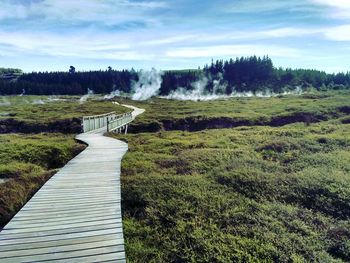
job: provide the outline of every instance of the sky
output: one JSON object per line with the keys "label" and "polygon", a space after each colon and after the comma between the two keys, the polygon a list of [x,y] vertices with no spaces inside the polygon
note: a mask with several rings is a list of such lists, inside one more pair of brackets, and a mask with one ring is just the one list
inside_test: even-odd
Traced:
{"label": "sky", "polygon": [[350,71],[350,0],[154,0],[148,1],[140,0],[0,0],[0,67],[11,67],[20,68],[27,72],[68,70],[71,64],[78,70],[106,69],[109,65],[115,69],[149,69],[153,67],[160,69],[185,69],[202,67],[213,59],[226,59],[254,55],[260,56],[269,55],[277,67],[320,69],[329,72]]}

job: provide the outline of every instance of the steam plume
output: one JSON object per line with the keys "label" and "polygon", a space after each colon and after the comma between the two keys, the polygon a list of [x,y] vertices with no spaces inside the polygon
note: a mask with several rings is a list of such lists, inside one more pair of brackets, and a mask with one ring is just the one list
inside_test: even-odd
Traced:
{"label": "steam plume", "polygon": [[86,102],[88,98],[92,96],[94,94],[93,90],[88,89],[88,90],[87,94],[83,95],[79,100],[79,103],[82,104]]}
{"label": "steam plume", "polygon": [[162,79],[162,72],[152,68],[152,70],[150,71],[144,71],[142,70],[138,72],[139,81],[133,83],[132,86],[133,93],[132,98],[134,100],[139,100],[141,101],[146,100],[154,96],[158,95],[160,87],[161,87]]}
{"label": "steam plume", "polygon": [[104,99],[113,99],[115,97],[120,96],[120,94],[121,94],[119,90],[116,90],[116,86],[114,84],[113,89],[113,91],[109,94],[104,96]]}
{"label": "steam plume", "polygon": [[44,101],[40,99],[38,99],[34,100],[31,104],[36,105],[43,105],[46,103]]}
{"label": "steam plume", "polygon": [[[225,93],[227,86],[225,82],[221,73],[218,74],[216,79],[212,80],[213,87],[210,93],[206,88],[210,80],[204,75],[199,80],[192,83],[192,89],[190,90],[180,87],[173,91],[168,95],[161,98],[180,100],[203,101],[232,98],[233,97],[273,97],[283,95],[301,95],[303,92],[300,86],[295,88],[295,90],[286,91],[282,93],[275,93],[267,89],[263,91],[254,92],[240,92],[233,90],[231,94],[227,94]],[[211,78],[211,76],[208,77]]]}
{"label": "steam plume", "polygon": [[10,106],[11,104],[11,102],[6,98],[4,96],[0,102],[0,106]]}

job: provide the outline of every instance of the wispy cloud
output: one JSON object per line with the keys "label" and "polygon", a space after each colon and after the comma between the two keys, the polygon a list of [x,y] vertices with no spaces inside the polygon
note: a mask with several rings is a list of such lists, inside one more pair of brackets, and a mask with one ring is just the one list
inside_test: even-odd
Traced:
{"label": "wispy cloud", "polygon": [[324,30],[324,34],[327,39],[335,41],[339,41],[350,42],[350,24],[346,25],[343,25],[331,28]]}
{"label": "wispy cloud", "polygon": [[[175,67],[199,67],[212,58],[225,58],[252,55],[269,55],[285,66],[289,61],[298,67],[314,65],[316,67],[327,64],[326,54],[334,58],[340,49],[343,50],[350,45],[350,0],[265,0],[237,0],[233,1],[223,0],[216,1],[204,0],[199,5],[197,0],[180,0],[176,1],[162,0],[0,0],[0,51],[1,61],[15,61],[20,63],[26,58],[26,65],[32,64],[40,68],[40,61],[45,60],[46,65],[55,64],[59,61],[68,61],[73,64],[77,59],[96,65],[98,61],[138,67],[166,66],[168,68]],[[350,55],[338,60],[339,67],[346,68]],[[321,58],[320,63],[314,63],[314,57]],[[62,68],[68,67],[62,64]]]}
{"label": "wispy cloud", "polygon": [[37,33],[31,34],[14,32],[16,33],[0,32],[0,55],[15,56],[20,52],[29,55],[46,55],[56,57],[75,57],[80,58],[103,59],[128,60],[135,60],[150,59],[154,57],[150,54],[143,53],[133,48],[127,43],[118,43],[118,37],[108,37],[104,34],[100,35],[95,35],[95,38],[92,38],[88,35],[75,36],[74,34],[62,36],[44,33]]}
{"label": "wispy cloud", "polygon": [[268,1],[250,0],[247,1],[243,0],[239,0],[237,1],[233,1],[226,10],[227,12],[240,13],[254,13],[269,12],[277,10],[286,8],[287,7],[294,7],[302,5],[302,2],[298,1],[284,0],[286,1],[272,0]]}
{"label": "wispy cloud", "polygon": [[216,45],[212,46],[192,47],[177,48],[170,50],[166,52],[166,56],[171,57],[194,58],[203,57],[207,58],[218,57],[230,57],[256,55],[262,56],[269,55],[277,57],[297,57],[301,56],[301,52],[296,49],[278,46],[266,45],[267,46],[261,45]]}
{"label": "wispy cloud", "polygon": [[141,42],[140,45],[153,46],[169,44],[179,43],[190,40],[194,40],[199,36],[197,35],[194,34],[190,35],[181,35],[165,37],[166,38],[153,39]]}
{"label": "wispy cloud", "polygon": [[4,0],[0,0],[0,7],[1,5],[0,12],[0,20],[13,18],[18,19],[18,18],[22,19],[27,17],[27,9],[25,6],[18,4],[11,3],[11,1]]}
{"label": "wispy cloud", "polygon": [[341,9],[349,9],[350,7],[350,2],[347,0],[312,0],[312,2],[319,4],[326,5],[334,7]]}
{"label": "wispy cloud", "polygon": [[26,2],[6,0],[0,0],[1,11],[0,12],[0,19],[7,19],[11,18],[15,19],[42,20],[50,22],[73,23],[72,26],[76,23],[83,22],[87,22],[91,23],[96,22],[109,25],[124,23],[132,21],[140,21],[148,23],[153,23],[157,20],[149,14],[157,9],[166,8],[167,4],[161,1],[140,1],[118,0],[114,1],[108,0],[52,0],[30,1]]}
{"label": "wispy cloud", "polygon": [[323,5],[321,6],[327,7],[329,8],[328,12],[329,16],[335,19],[350,19],[350,1],[346,0],[311,0],[314,4]]}

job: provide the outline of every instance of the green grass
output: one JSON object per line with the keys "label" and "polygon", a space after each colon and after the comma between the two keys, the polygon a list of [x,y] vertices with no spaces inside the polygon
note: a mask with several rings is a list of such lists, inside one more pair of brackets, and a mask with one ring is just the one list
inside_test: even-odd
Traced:
{"label": "green grass", "polygon": [[[122,135],[111,135],[128,141],[130,150],[122,161],[122,198],[124,231],[126,240],[127,256],[130,262],[350,262],[350,256],[350,118],[350,92],[340,91],[271,98],[235,98],[227,100],[204,102],[189,102],[154,99],[148,102],[134,102],[120,100],[147,109],[132,125],[136,129],[159,132]],[[0,208],[1,224],[5,223],[52,174],[55,169],[62,166],[83,147],[75,143],[72,135],[48,134],[32,135],[0,135],[0,179],[6,179],[5,183],[0,184]],[[81,105],[76,100],[35,105],[23,101],[38,97],[10,97],[11,106],[0,106],[3,117],[9,117],[35,125],[116,110],[122,112],[127,110],[108,102],[91,101]],[[202,130],[194,132],[169,130],[189,130],[199,124],[205,129],[215,122],[224,124],[233,120],[241,122],[238,128]],[[271,120],[288,118],[299,114],[304,118],[293,118],[291,124],[280,127],[272,127]]]}
{"label": "green grass", "polygon": [[[78,99],[81,97],[71,96],[50,97],[46,96],[0,96],[0,119],[8,119],[10,118],[19,121],[23,121],[27,123],[42,124],[63,120],[67,120],[75,118],[81,119],[83,116],[107,113],[114,111],[121,113],[131,111],[123,106],[113,104],[109,101],[99,100],[95,97],[90,98],[87,102],[80,104]],[[60,100],[48,101],[50,98],[57,99],[62,99]],[[34,104],[37,103],[41,103],[43,102],[46,104]]]}
{"label": "green grass", "polygon": [[132,124],[131,131],[140,132],[167,130],[183,130],[200,129],[205,128],[208,123],[221,128],[226,125],[230,127],[245,125],[269,125],[278,126],[289,122],[293,122],[293,119],[303,119],[310,122],[328,119],[336,118],[347,115],[339,109],[345,106],[350,106],[350,91],[329,92],[310,92],[301,96],[294,96],[292,95],[269,98],[233,98],[222,100],[193,102],[191,101],[180,101],[161,99],[157,98],[147,102],[132,102],[118,99],[120,101],[133,104],[146,109],[146,112],[142,115]]}
{"label": "green grass", "polygon": [[6,224],[12,217],[47,180],[53,175],[57,168],[61,167],[86,147],[84,145],[76,143],[73,136],[69,136],[60,134],[38,134],[34,135],[12,134],[0,135],[0,179],[4,182],[0,184],[0,227]]}
{"label": "green grass", "polygon": [[[127,255],[130,262],[350,262],[350,131],[346,113],[338,108],[350,105],[350,93],[329,94],[316,94],[312,96],[264,99],[243,99],[241,105],[238,99],[210,102],[176,102],[157,99],[150,103],[138,103],[147,110],[139,122],[151,122],[151,114],[157,120],[187,116],[235,116],[239,108],[241,116],[249,117],[253,112],[271,118],[276,114],[289,114],[288,108],[329,114],[329,120],[316,123],[294,123],[281,127],[259,126],[244,126],[231,129],[214,129],[195,132],[179,131],[167,131],[113,136],[129,142],[129,150],[122,163],[122,199]],[[336,114],[328,113],[334,110]]]}

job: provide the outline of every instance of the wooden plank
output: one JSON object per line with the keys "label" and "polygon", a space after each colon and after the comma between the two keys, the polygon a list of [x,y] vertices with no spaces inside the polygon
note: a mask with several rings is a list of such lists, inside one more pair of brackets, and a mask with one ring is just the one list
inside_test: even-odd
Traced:
{"label": "wooden plank", "polygon": [[10,237],[6,239],[0,240],[0,248],[3,246],[10,246],[14,244],[28,244],[28,245],[36,243],[40,243],[45,244],[52,241],[62,241],[70,243],[72,241],[70,240],[86,237],[105,236],[110,234],[115,233],[122,235],[122,229],[120,228],[116,228],[112,227],[114,228],[96,229],[95,229],[91,231],[80,232],[76,233],[71,233],[63,235],[57,234],[59,235],[54,235],[42,236],[36,235],[32,236],[28,236],[24,238],[10,238]]}
{"label": "wooden plank", "polygon": [[44,232],[48,234],[56,234],[55,230],[63,230],[58,233],[69,231],[76,231],[74,230],[78,228],[81,230],[87,227],[101,225],[111,225],[115,227],[121,227],[121,219],[120,217],[118,218],[102,219],[98,221],[91,220],[89,221],[79,222],[73,223],[69,220],[66,221],[66,222],[59,225],[42,224],[38,226],[34,226],[32,225],[25,227],[19,227],[13,226],[13,228],[7,228],[6,235],[16,234],[20,234],[32,232]]}
{"label": "wooden plank", "polygon": [[[24,219],[29,220],[47,218],[47,219],[54,218],[62,218],[79,215],[84,215],[89,218],[90,217],[94,215],[100,215],[104,213],[105,214],[114,212],[118,212],[121,213],[121,211],[115,208],[111,208],[105,209],[106,208],[101,208],[97,209],[95,208],[90,211],[83,211],[85,212],[79,211],[69,211],[62,213],[54,213],[56,214],[51,213],[44,216],[41,214],[36,214],[24,213],[24,212],[19,216],[15,216],[15,218],[20,219]],[[3,229],[2,233],[6,229]],[[0,235],[0,240],[1,238],[1,233]]]}
{"label": "wooden plank", "polygon": [[[94,255],[81,257],[66,258],[60,259],[55,259],[54,262],[57,263],[75,263],[79,262],[84,263],[90,263],[103,261],[107,260],[111,260],[116,263],[122,263],[126,262],[125,256],[125,252],[114,252],[112,253],[107,253]],[[42,261],[35,261],[38,262],[49,262],[52,260],[44,260]],[[29,261],[25,262],[23,263],[29,263],[27,262]]]}
{"label": "wooden plank", "polygon": [[[111,202],[117,200],[113,198],[107,198],[109,197],[104,198],[104,196],[96,196],[98,197],[88,198],[81,198],[71,199],[69,203],[70,204],[76,204],[89,205],[93,205],[97,203],[105,201],[106,202]],[[42,204],[50,206],[51,205],[60,205],[65,206],[64,202],[61,202],[65,200],[63,199],[47,199],[43,198],[39,199],[37,198],[34,200],[32,200],[31,205],[35,205],[37,204],[42,205]]]}
{"label": "wooden plank", "polygon": [[[58,199],[65,200],[77,199],[81,199],[92,200],[97,198],[103,198],[105,201],[109,196],[118,195],[120,194],[120,190],[116,190],[112,189],[113,190],[105,191],[95,191],[85,192],[79,191],[79,194],[75,193],[74,194],[72,189],[72,191],[68,193],[60,191],[61,192],[54,193],[42,193],[33,198],[33,202],[38,201],[43,201],[45,200],[50,201],[54,201]],[[121,186],[119,185],[114,186],[119,188]],[[118,198],[114,199],[112,200],[117,200]],[[105,199],[102,197],[106,197]]]}
{"label": "wooden plank", "polygon": [[[42,231],[38,229],[35,230],[37,231],[31,231],[25,232],[19,231],[11,230],[10,229],[8,234],[2,234],[1,239],[2,240],[16,238],[23,238],[37,236],[50,236],[57,235],[70,234],[86,232],[90,231],[101,230],[117,228],[121,228],[123,224],[114,222],[112,223],[100,224],[96,224],[92,226],[73,227],[71,228],[68,227],[60,229],[51,229],[53,230],[46,229]],[[62,228],[64,225],[66,224],[62,224]]]}
{"label": "wooden plank", "polygon": [[[108,198],[108,196],[105,200],[104,196],[103,196],[99,196],[88,198],[80,198],[76,197],[76,198],[70,200],[69,203],[71,205],[77,204],[81,204],[82,206],[87,205],[92,205],[97,204],[101,202],[112,202],[116,200],[117,199]],[[50,206],[65,206],[64,202],[67,202],[67,199],[59,198],[52,199],[40,198],[42,199],[37,199],[31,204],[29,204],[34,206],[32,207],[37,207],[41,205]],[[29,205],[25,206],[29,208]]]}
{"label": "wooden plank", "polygon": [[123,245],[123,244],[122,240],[118,239],[113,238],[86,243],[71,244],[51,247],[38,248],[24,249],[7,251],[3,251],[0,255],[0,262],[2,258],[16,257],[20,257],[34,255],[39,255],[52,253],[56,253],[76,251],[84,249],[87,249],[99,247],[103,247],[115,245]]}
{"label": "wooden plank", "polygon": [[[57,216],[61,215],[60,214],[65,212],[65,211],[69,213],[70,212],[88,212],[97,208],[87,207],[76,207],[78,208],[71,209],[71,210],[67,208],[68,209],[50,211],[49,209],[46,211],[40,210],[38,211],[33,209],[34,211],[32,212],[36,215],[40,215],[44,217],[49,213],[52,215],[54,214]],[[107,208],[112,208],[117,206],[114,204],[110,204],[108,205],[104,205],[98,208],[102,212]],[[23,210],[23,212],[28,212],[28,210]],[[3,231],[7,229],[7,228],[3,230]]]}
{"label": "wooden plank", "polygon": [[[77,214],[79,215],[72,216],[72,215],[64,217],[42,218],[36,218],[38,219],[32,218],[13,218],[11,222],[16,225],[17,224],[25,224],[29,223],[34,224],[53,223],[57,223],[68,220],[74,221],[79,220],[86,220],[87,216],[87,215],[85,214]],[[105,215],[101,215],[100,213],[92,213],[88,215],[88,217],[91,218],[108,218],[112,216],[119,217],[121,217],[121,212],[113,211],[114,212],[110,212]]]}
{"label": "wooden plank", "polygon": [[100,241],[114,239],[112,240],[117,240],[122,243],[123,241],[122,237],[122,233],[109,233],[111,234],[106,234],[74,238],[57,240],[42,242],[32,242],[15,244],[5,245],[0,246],[0,252],[13,251],[18,251],[22,250],[31,249],[51,247],[56,247],[60,246],[80,244],[89,243],[99,242]]}
{"label": "wooden plank", "polygon": [[66,204],[58,203],[54,203],[36,202],[32,204],[26,206],[26,208],[22,210],[25,211],[39,211],[50,212],[55,210],[58,209],[60,210],[65,209],[69,210],[69,209],[77,207],[87,208],[91,209],[91,207],[101,207],[101,206],[105,207],[111,205],[115,205],[117,209],[119,204],[120,204],[120,200],[116,199],[112,200],[103,200],[103,199],[96,201],[91,202],[90,203],[88,199],[80,199],[80,202],[75,201],[69,202]]}
{"label": "wooden plank", "polygon": [[17,229],[23,228],[27,228],[43,226],[57,226],[62,225],[63,221],[68,221],[69,223],[68,224],[70,225],[75,223],[92,222],[98,222],[102,220],[117,218],[121,219],[121,215],[111,215],[107,214],[109,215],[104,215],[97,217],[93,217],[93,219],[87,219],[86,217],[73,219],[71,218],[63,220],[57,221],[45,221],[45,225],[44,223],[43,225],[44,221],[40,222],[36,222],[31,220],[27,221],[12,222],[11,226],[16,228]]}
{"label": "wooden plank", "polygon": [[[112,185],[100,186],[86,187],[74,188],[73,186],[73,189],[70,185],[65,188],[56,187],[52,187],[49,189],[43,189],[41,193],[46,193],[50,194],[51,193],[53,194],[58,192],[63,193],[71,193],[73,194],[77,192],[88,193],[92,191],[95,192],[99,192],[110,191],[114,192],[117,190],[110,186]],[[113,185],[116,186],[117,186],[117,184]],[[74,190],[74,191],[71,190],[75,189]]]}

